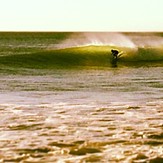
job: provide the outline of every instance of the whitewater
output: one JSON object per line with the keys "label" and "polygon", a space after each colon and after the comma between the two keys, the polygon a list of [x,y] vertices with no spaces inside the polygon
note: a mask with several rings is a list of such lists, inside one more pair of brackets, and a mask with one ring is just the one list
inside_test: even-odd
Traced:
{"label": "whitewater", "polygon": [[[14,32],[1,32],[0,35],[0,136],[0,162],[12,162],[65,163],[83,163],[88,162],[107,163],[138,163],[147,162],[152,163],[159,162],[163,162],[163,57],[163,33],[121,33],[99,32],[47,32],[42,33]],[[123,51],[123,55],[117,60],[117,68],[112,65],[111,49]]]}

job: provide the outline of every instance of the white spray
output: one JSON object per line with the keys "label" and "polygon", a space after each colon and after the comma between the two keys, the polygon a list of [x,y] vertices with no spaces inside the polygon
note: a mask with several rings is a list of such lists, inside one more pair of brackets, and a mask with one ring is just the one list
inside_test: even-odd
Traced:
{"label": "white spray", "polygon": [[52,48],[59,49],[69,48],[73,47],[77,47],[93,45],[97,45],[102,46],[102,45],[115,46],[126,47],[135,48],[135,45],[128,37],[121,33],[117,33],[103,32],[82,32],[80,33],[73,33],[69,38],[58,44],[54,45],[50,45],[49,48],[52,49]]}
{"label": "white spray", "polygon": [[79,33],[74,33],[67,39],[63,41],[58,44],[54,44],[49,46],[48,48],[51,49],[62,49],[66,48],[77,47],[93,45],[101,46],[104,45],[122,47],[126,47],[131,48],[137,50],[138,47],[151,47],[163,45],[163,37],[159,36],[154,33],[132,33],[124,34],[126,33],[104,32],[81,32]]}

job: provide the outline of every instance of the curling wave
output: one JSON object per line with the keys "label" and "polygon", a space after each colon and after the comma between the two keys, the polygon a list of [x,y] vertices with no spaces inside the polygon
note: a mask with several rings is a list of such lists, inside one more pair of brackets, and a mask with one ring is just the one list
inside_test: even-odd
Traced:
{"label": "curling wave", "polygon": [[75,47],[62,49],[52,50],[44,50],[36,53],[28,54],[23,54],[0,56],[0,65],[7,66],[15,67],[36,68],[49,68],[64,67],[62,68],[71,67],[88,66],[107,67],[111,66],[111,62],[112,58],[111,53],[111,49],[118,49],[119,51],[123,51],[123,55],[118,59],[118,65],[121,66],[126,65],[124,66],[129,66],[146,65],[151,66],[156,65],[163,66],[163,48],[161,47],[154,48],[150,47],[145,48],[143,47],[135,49],[133,48],[120,47],[106,46],[84,46],[80,47]]}
{"label": "curling wave", "polygon": [[156,63],[162,66],[163,66],[163,49],[161,48],[138,48],[137,50],[130,48],[120,48],[108,46],[84,46],[82,47],[68,48],[64,49],[52,50],[44,50],[36,53],[28,54],[24,54],[1,56],[0,59],[0,64],[2,65],[16,67],[37,68],[49,68],[64,67],[62,68],[69,67],[90,66],[106,67],[110,66],[110,65],[112,58],[111,53],[111,49],[118,49],[119,51],[123,51],[123,55],[118,59],[118,64],[121,65],[129,66],[134,65],[132,66],[141,65],[148,65],[148,66],[156,64]]}

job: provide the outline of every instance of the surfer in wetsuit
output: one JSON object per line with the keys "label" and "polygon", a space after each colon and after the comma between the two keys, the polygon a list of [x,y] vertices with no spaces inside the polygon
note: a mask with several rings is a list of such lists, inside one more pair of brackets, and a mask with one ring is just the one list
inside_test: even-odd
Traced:
{"label": "surfer in wetsuit", "polygon": [[112,67],[117,67],[117,63],[118,59],[122,54],[124,52],[119,53],[119,51],[117,50],[112,49],[111,51],[112,55],[112,60],[111,61]]}

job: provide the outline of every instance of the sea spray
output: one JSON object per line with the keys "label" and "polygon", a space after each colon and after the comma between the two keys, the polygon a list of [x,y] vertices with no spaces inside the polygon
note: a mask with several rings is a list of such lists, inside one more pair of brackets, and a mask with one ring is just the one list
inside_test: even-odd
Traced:
{"label": "sea spray", "polygon": [[115,46],[124,47],[135,48],[135,45],[128,37],[121,33],[109,33],[103,32],[101,33],[83,33],[86,39],[89,40],[90,43],[87,44],[92,45],[104,45]]}
{"label": "sea spray", "polygon": [[127,33],[126,36],[129,39],[133,42],[136,47],[145,47],[143,48],[148,47],[163,47],[163,38],[161,34],[157,33]]}
{"label": "sea spray", "polygon": [[73,33],[70,37],[63,41],[58,44],[53,45],[49,46],[49,49],[61,49],[75,47],[88,46],[92,45],[103,46],[101,45],[105,46],[107,45],[110,46],[126,47],[133,48],[137,47],[135,45],[129,37],[122,33],[118,33],[104,32],[83,32],[79,33]]}

